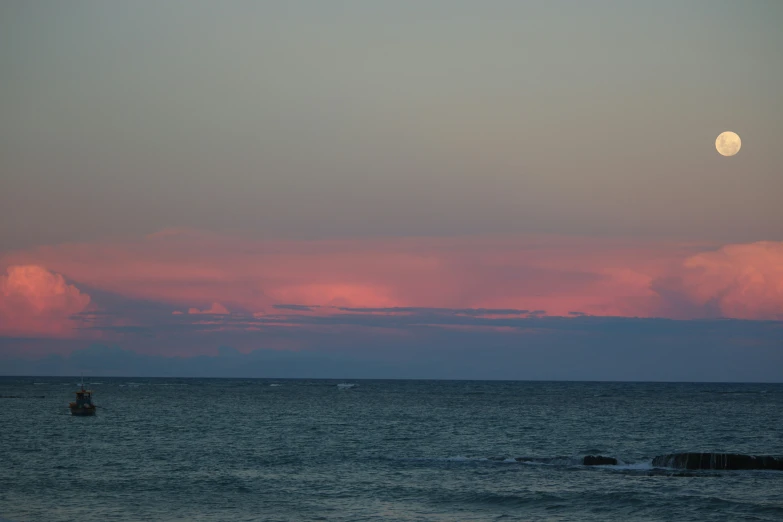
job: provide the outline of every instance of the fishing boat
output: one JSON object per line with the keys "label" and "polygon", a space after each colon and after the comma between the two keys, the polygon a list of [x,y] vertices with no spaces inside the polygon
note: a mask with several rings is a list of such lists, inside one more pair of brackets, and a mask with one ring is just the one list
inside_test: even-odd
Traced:
{"label": "fishing boat", "polygon": [[76,394],[76,401],[68,404],[72,415],[77,416],[86,416],[95,415],[96,407],[92,401],[92,391],[84,389],[84,384],[82,379],[81,389],[75,392]]}

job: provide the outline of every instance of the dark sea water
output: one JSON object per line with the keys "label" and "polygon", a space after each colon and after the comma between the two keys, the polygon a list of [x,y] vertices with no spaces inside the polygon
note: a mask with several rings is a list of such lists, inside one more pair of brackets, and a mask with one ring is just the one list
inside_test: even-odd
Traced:
{"label": "dark sea water", "polygon": [[[339,389],[335,380],[250,380],[89,378],[99,409],[95,418],[72,417],[67,409],[78,379],[46,378],[0,378],[0,395],[24,397],[0,399],[0,517],[15,521],[104,521],[471,520],[584,520],[607,521],[648,520],[783,520],[783,471],[678,470],[652,467],[653,456],[680,451],[783,455],[783,385],[701,384],[394,381],[357,381],[354,389]],[[611,456],[621,460],[616,466],[583,466],[580,458],[587,454]]]}

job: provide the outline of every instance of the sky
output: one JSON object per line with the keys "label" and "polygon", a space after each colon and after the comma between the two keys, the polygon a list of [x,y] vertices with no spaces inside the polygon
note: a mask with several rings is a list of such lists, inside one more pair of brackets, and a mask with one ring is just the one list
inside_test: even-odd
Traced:
{"label": "sky", "polygon": [[[288,357],[278,374],[312,376],[329,366],[333,375],[402,377],[702,380],[782,380],[783,322],[783,68],[783,4],[777,1],[482,1],[444,0],[379,2],[355,1],[43,1],[6,0],[0,11],[0,372],[74,372],[90,358],[104,361],[92,371],[111,373],[116,357],[133,357],[135,372],[209,373],[219,359],[244,360],[226,374],[274,372],[266,357]],[[715,151],[715,139],[723,130],[739,133],[743,149],[726,158]],[[677,354],[710,363],[675,369],[665,361]]]}

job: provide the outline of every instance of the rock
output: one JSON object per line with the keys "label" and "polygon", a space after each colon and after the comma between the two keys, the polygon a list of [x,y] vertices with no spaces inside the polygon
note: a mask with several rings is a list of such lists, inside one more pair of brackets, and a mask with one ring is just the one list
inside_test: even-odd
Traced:
{"label": "rock", "polygon": [[609,465],[617,465],[618,462],[616,458],[603,456],[599,455],[597,456],[589,455],[584,457],[583,462],[584,466]]}
{"label": "rock", "polygon": [[652,466],[694,470],[778,470],[783,471],[783,457],[762,456],[727,453],[674,453],[655,457],[652,462]]}

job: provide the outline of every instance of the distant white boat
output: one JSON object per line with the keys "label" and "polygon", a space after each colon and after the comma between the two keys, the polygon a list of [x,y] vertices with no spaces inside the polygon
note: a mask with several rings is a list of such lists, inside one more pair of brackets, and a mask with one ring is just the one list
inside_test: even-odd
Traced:
{"label": "distant white boat", "polygon": [[349,389],[358,386],[357,384],[351,383],[338,383],[337,386],[338,389]]}

